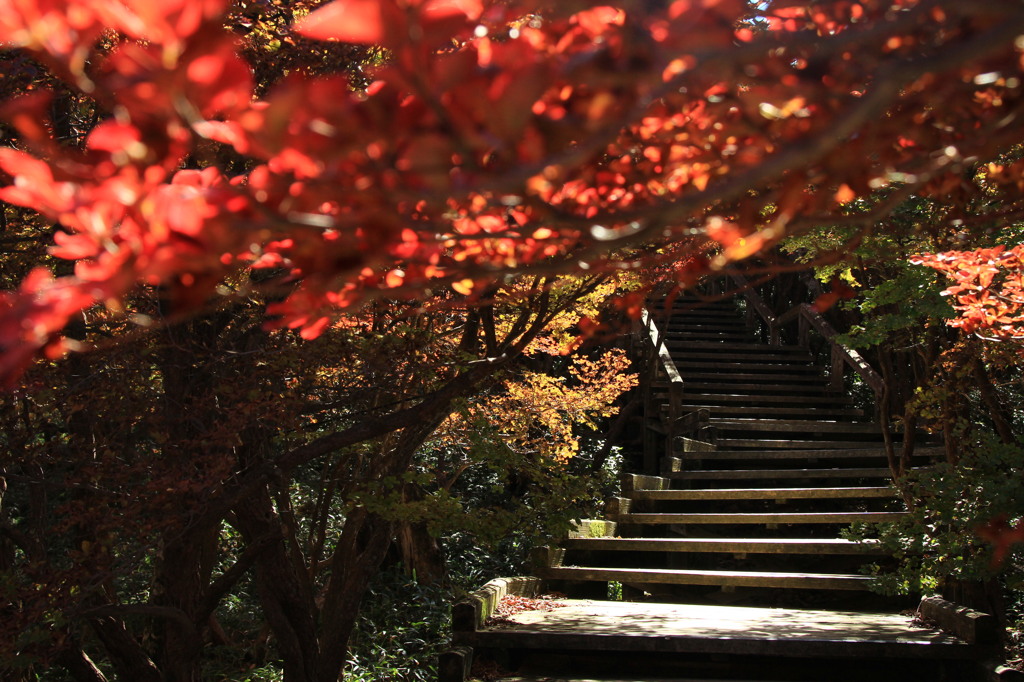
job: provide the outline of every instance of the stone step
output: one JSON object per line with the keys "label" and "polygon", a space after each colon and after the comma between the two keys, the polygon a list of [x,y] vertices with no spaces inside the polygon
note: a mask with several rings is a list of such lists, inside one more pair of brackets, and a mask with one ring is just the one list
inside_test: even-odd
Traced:
{"label": "stone step", "polygon": [[802,487],[687,489],[653,490],[635,490],[628,493],[628,497],[634,500],[667,501],[720,500],[778,500],[801,499],[801,500],[891,498],[897,497],[897,490],[888,486],[862,486],[860,487]]}
{"label": "stone step", "polygon": [[576,581],[613,581],[625,583],[695,585],[734,587],[851,590],[868,590],[872,579],[866,575],[772,572],[693,570],[669,569],[642,569],[560,566],[540,570],[543,578]]}
{"label": "stone step", "polygon": [[[812,450],[767,450],[763,451],[749,450],[720,450],[697,452],[680,453],[681,458],[687,461],[770,460],[798,459],[802,460],[813,459],[835,459],[886,458],[884,447]],[[945,453],[942,447],[920,447],[915,449],[915,456],[937,457]]]}
{"label": "stone step", "polygon": [[[837,459],[885,459],[885,452],[879,449],[865,449],[849,448],[837,450],[780,450],[776,451],[770,450],[763,451],[751,450],[716,451],[680,453],[682,459],[687,462],[698,462],[702,463],[734,461],[769,461],[792,460],[807,461]],[[814,455],[806,454],[810,452],[819,453]]]}
{"label": "stone step", "polygon": [[[670,319],[675,317],[689,315],[701,315],[726,316],[742,318],[743,314],[731,300],[715,301],[693,299],[684,301],[677,300],[672,307],[667,309]],[[666,309],[662,306],[655,304],[651,309],[656,320],[664,319]]]}
{"label": "stone step", "polygon": [[717,427],[720,431],[738,431],[802,433],[839,433],[881,435],[881,427],[878,423],[866,422],[845,422],[835,421],[758,418],[740,419],[715,417],[713,413],[710,419],[710,425]]}
{"label": "stone step", "polygon": [[674,341],[669,337],[665,344],[673,358],[676,362],[697,361],[715,361],[745,363],[751,364],[766,363],[780,364],[797,367],[803,366],[816,368],[813,364],[812,356],[792,353],[772,352],[760,352],[696,347],[690,347],[686,342]]}
{"label": "stone step", "polygon": [[720,351],[725,350],[736,351],[744,353],[765,354],[779,354],[789,356],[797,356],[805,360],[810,360],[807,349],[797,346],[778,346],[757,342],[727,343],[711,343],[687,342],[686,347],[695,351],[704,350]]}
{"label": "stone step", "polygon": [[690,411],[701,409],[714,410],[714,414],[723,418],[737,417],[742,418],[749,416],[772,416],[796,418],[808,418],[819,417],[829,420],[834,420],[838,418],[846,418],[854,420],[865,416],[864,411],[856,408],[812,408],[808,407],[730,406],[715,405],[694,403],[684,398],[683,405]]}
{"label": "stone step", "polygon": [[673,333],[697,326],[719,328],[741,331],[747,334],[748,340],[756,340],[756,332],[749,327],[744,317],[727,311],[696,311],[688,313],[674,314],[668,318],[655,322],[660,329]]}
{"label": "stone step", "polygon": [[871,512],[851,511],[849,512],[783,512],[767,513],[763,512],[749,513],[634,513],[620,514],[615,517],[616,522],[622,524],[662,524],[681,525],[700,524],[704,525],[741,524],[779,525],[784,524],[830,524],[879,523],[896,521],[906,516],[906,512]]}
{"label": "stone step", "polygon": [[733,352],[759,352],[762,347],[771,347],[759,341],[758,337],[743,325],[717,324],[707,321],[695,321],[682,324],[670,325],[666,332],[666,343],[689,348],[711,350],[726,348]]}
{"label": "stone step", "polygon": [[[702,381],[713,380],[733,382],[779,381],[782,373],[768,372],[752,372],[748,373],[734,372],[724,375],[718,372],[706,372],[701,370],[714,368],[703,365],[699,368],[681,368],[680,372],[684,381]],[[806,384],[821,384],[824,375],[808,374],[795,375],[786,373],[784,378],[788,382],[796,382]],[[723,382],[723,386],[729,385]]]}
{"label": "stone step", "polygon": [[[945,663],[978,655],[979,648],[942,631],[913,621],[908,614],[687,604],[566,599],[563,607],[542,611],[524,611],[473,632],[455,631],[458,643],[483,649],[523,645],[547,657],[562,651],[573,651],[577,670],[582,660],[608,654],[631,671],[622,679],[637,682],[636,667],[659,653],[720,654],[723,668],[710,677],[721,682],[733,678],[745,657],[772,655],[771,666],[778,669],[783,657],[811,664],[806,673],[792,678],[804,680],[906,680],[971,679],[967,678],[922,676],[922,662],[939,660]],[[849,678],[842,670],[870,656],[888,659],[889,671],[898,661],[910,659],[915,665],[909,674]],[[674,682],[687,673],[677,659],[668,677]],[[756,679],[788,679],[764,675],[773,671],[761,670],[745,673]],[[763,668],[766,659],[756,657],[755,662]],[[609,659],[598,660],[606,667]]]}
{"label": "stone step", "polygon": [[849,405],[853,403],[852,399],[847,396],[838,393],[829,395],[826,400],[819,396],[783,395],[744,395],[705,393],[688,393],[683,394],[683,405],[703,405],[712,408],[720,404],[728,405],[738,403],[744,407],[755,407],[761,404],[770,405],[811,405],[820,406],[824,404],[831,405]]}
{"label": "stone step", "polygon": [[800,378],[805,381],[826,379],[824,372],[818,368],[812,366],[747,362],[722,362],[711,360],[700,360],[696,361],[676,361],[676,368],[685,379],[695,373],[714,373],[712,379],[717,382],[733,382],[741,380],[745,375],[754,375],[760,381],[774,378],[784,383],[788,383],[795,378]]}
{"label": "stone step", "polygon": [[657,327],[670,335],[695,328],[704,328],[715,329],[737,333],[742,333],[746,335],[746,341],[755,342],[759,340],[755,331],[748,326],[744,318],[719,312],[720,313],[697,314],[699,313],[677,314],[666,320],[656,321]]}
{"label": "stone step", "polygon": [[723,539],[690,538],[576,538],[561,542],[561,546],[567,550],[645,552],[723,553],[734,554],[834,554],[853,555],[885,553],[878,541],[858,542],[842,539],[816,539],[794,538],[765,539],[753,538]]}
{"label": "stone step", "polygon": [[743,332],[750,340],[754,335],[754,331],[747,325],[746,320],[741,317],[722,315],[710,315],[689,314],[685,315],[675,315],[666,322],[659,323],[659,328],[667,330],[671,333],[685,332],[697,328],[703,328],[727,330],[734,332]]}
{"label": "stone step", "polygon": [[[843,440],[801,440],[793,439],[779,440],[757,439],[727,438],[719,438],[715,441],[722,450],[738,449],[805,449],[812,450],[835,449],[856,449],[865,447],[865,441]],[[881,441],[881,434],[878,434],[878,440]]]}
{"label": "stone step", "polygon": [[712,383],[700,381],[684,381],[684,390],[692,390],[702,394],[712,394],[719,392],[731,395],[755,395],[759,394],[780,395],[797,394],[811,396],[830,393],[837,394],[824,382],[817,386],[789,383],[742,383],[720,382]]}
{"label": "stone step", "polygon": [[[514,675],[502,677],[488,677],[489,682],[764,682],[764,679],[756,679],[752,677],[739,678],[735,677],[717,677],[713,679],[706,677],[675,677],[671,678],[659,677],[651,677],[643,673],[639,673],[639,678],[635,672],[627,677],[621,675],[594,677],[590,675],[583,677],[576,675],[559,675],[553,676],[545,674],[535,675]],[[545,653],[546,663],[550,663],[552,653]]]}
{"label": "stone step", "polygon": [[710,470],[670,472],[662,475],[673,480],[706,480],[749,479],[813,479],[836,478],[881,478],[888,479],[892,476],[888,467],[870,468],[786,469]]}
{"label": "stone step", "polygon": [[748,341],[752,336],[746,331],[730,331],[707,327],[701,328],[702,327],[689,326],[686,331],[680,330],[672,331],[668,340],[673,343],[688,341],[707,341],[738,342]]}

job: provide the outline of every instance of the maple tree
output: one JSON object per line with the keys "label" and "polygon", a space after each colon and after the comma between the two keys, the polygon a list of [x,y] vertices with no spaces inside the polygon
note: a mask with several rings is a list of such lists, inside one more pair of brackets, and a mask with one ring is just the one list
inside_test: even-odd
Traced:
{"label": "maple tree", "polygon": [[[44,122],[49,96],[43,89],[7,102],[6,117],[20,134],[20,148],[0,149],[0,169],[11,179],[0,199],[36,209],[59,223],[50,253],[76,262],[75,273],[56,278],[39,268],[3,296],[4,367],[8,385],[38,351],[55,357],[70,344],[59,334],[71,317],[98,302],[115,311],[139,285],[164,286],[184,309],[202,307],[224,278],[246,268],[279,268],[287,296],[271,308],[279,323],[313,337],[329,325],[331,310],[381,295],[402,296],[445,283],[468,295],[506,272],[600,267],[610,250],[657,241],[668,261],[693,248],[683,237],[695,229],[725,243],[724,259],[743,257],[862,192],[893,182],[936,191],[972,159],[988,157],[1017,138],[1011,115],[1019,98],[1019,49],[1014,45],[1020,10],[1014,3],[850,2],[819,5],[674,2],[658,12],[637,3],[599,7],[562,3],[555,8],[523,3],[337,0],[299,20],[294,32],[308,38],[380,45],[390,52],[365,91],[352,90],[343,76],[310,77],[295,71],[256,100],[251,72],[223,23],[225,0],[159,4],[108,1],[51,4],[6,0],[0,42],[24,50],[94,102],[99,120],[80,151],[56,147]],[[207,164],[181,170],[182,160],[215,141],[252,161],[244,172]],[[614,263],[638,257],[616,252]]]}
{"label": "maple tree", "polygon": [[[205,642],[231,639],[217,628],[218,605],[242,580],[252,580],[288,680],[337,680],[360,597],[403,518],[353,502],[380,491],[415,509],[424,493],[405,477],[421,465],[442,482],[461,466],[443,457],[420,464],[425,444],[458,432],[449,420],[464,399],[506,405],[525,399],[539,410],[533,422],[508,423],[525,452],[546,423],[555,455],[574,451],[564,420],[580,400],[540,374],[494,389],[501,375],[530,351],[566,352],[596,326],[596,306],[583,318],[571,312],[600,288],[636,317],[644,293],[614,276],[634,272],[683,284],[820,224],[871,225],[902,197],[974,192],[964,172],[1019,141],[1022,7],[1009,0],[964,3],[904,0],[819,3],[725,0],[615,3],[454,0],[336,0],[327,3],[206,0],[0,0],[1,207],[0,382],[6,388],[4,481],[15,481],[3,505],[24,505],[33,531],[61,538],[49,548],[6,524],[0,562],[16,566],[20,609],[6,614],[11,624],[37,623],[16,646],[56,659],[80,679],[102,679],[82,642],[97,640],[123,679],[197,679]],[[889,187],[895,197],[855,216],[844,209],[853,199]],[[145,591],[128,579],[135,564],[150,566]],[[1011,186],[1022,170],[1007,164],[1003,180]]]}
{"label": "maple tree", "polygon": [[[823,227],[788,241],[785,249],[814,264],[819,279],[841,284],[850,297],[828,313],[836,327],[850,329],[843,341],[859,348],[883,376],[885,389],[876,406],[880,416],[902,422],[904,429],[923,427],[944,439],[947,462],[937,463],[913,457],[914,448],[904,446],[889,459],[893,475],[910,507],[910,516],[882,532],[883,543],[900,558],[898,570],[880,575],[879,588],[905,594],[923,589],[941,589],[946,597],[998,615],[1007,624],[1013,622],[1014,602],[1019,600],[1021,519],[1018,490],[1022,451],[1019,444],[1021,384],[1020,343],[1014,332],[1018,313],[1019,245],[1022,225],[1019,193],[1004,171],[1021,152],[1017,147],[993,163],[983,164],[941,196],[905,198],[888,217],[867,227],[849,223]],[[867,213],[885,194],[850,204],[850,214]]]}
{"label": "maple tree", "polygon": [[970,251],[948,251],[917,256],[913,262],[936,269],[954,282],[942,292],[955,300],[953,306],[959,315],[949,321],[950,325],[989,340],[1007,340],[1020,341],[1024,336],[1021,326],[1024,321],[1024,264],[1021,260],[1024,245],[1018,245],[1008,249],[1003,245]]}
{"label": "maple tree", "polygon": [[[400,305],[378,306],[309,342],[291,333],[264,334],[258,304],[252,303],[179,322],[133,341],[31,371],[24,386],[1,404],[6,436],[2,476],[11,484],[4,499],[6,595],[3,660],[28,666],[58,663],[87,680],[86,649],[125,679],[197,679],[210,655],[203,646],[238,647],[258,634],[223,608],[224,596],[248,584],[272,638],[271,650],[289,679],[332,679],[339,674],[360,599],[394,539],[402,561],[424,579],[437,575],[430,546],[439,529],[461,528],[482,535],[507,532],[532,516],[541,523],[565,525],[594,494],[566,463],[576,444],[564,425],[584,413],[607,414],[628,376],[609,383],[603,369],[622,370],[621,357],[586,363],[570,383],[553,382],[487,355],[487,336],[500,346],[524,344],[546,327],[593,284],[584,279],[550,289],[548,306],[527,304],[521,292],[492,294],[493,323],[484,308],[468,310],[445,296],[430,313]],[[488,482],[490,471],[533,478],[528,509],[509,508],[511,493],[493,513],[460,488],[457,479],[466,474]],[[481,401],[515,401],[517,412],[469,410],[470,428],[443,427],[466,398]],[[537,454],[533,449],[548,423],[557,424],[560,452]],[[511,456],[502,418],[515,422],[522,450]],[[102,335],[102,322],[89,333]]]}
{"label": "maple tree", "polygon": [[[1018,245],[1008,249],[1004,244],[970,251],[949,251],[919,255],[913,262],[936,270],[954,282],[941,293],[951,298],[957,315],[948,320],[947,324],[987,341],[1009,344],[1011,348],[1003,348],[1002,371],[1006,371],[1007,365],[1017,364],[1024,351],[1020,344],[1024,337],[1024,269],[1021,259],[1024,246]],[[1001,566],[1015,547],[1024,541],[1024,519],[1019,519],[1013,524],[1008,523],[1006,514],[991,519],[977,532],[994,547],[994,562]],[[1017,441],[1006,419],[996,419],[996,428],[1005,443]],[[993,390],[990,385],[981,384],[982,394],[991,404],[995,399],[988,396]],[[1000,353],[994,349],[988,355],[998,357]]]}

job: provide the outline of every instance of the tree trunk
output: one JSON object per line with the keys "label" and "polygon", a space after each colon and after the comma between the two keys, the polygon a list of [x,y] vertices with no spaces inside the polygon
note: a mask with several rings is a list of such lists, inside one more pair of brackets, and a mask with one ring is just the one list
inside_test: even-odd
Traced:
{"label": "tree trunk", "polygon": [[198,615],[204,602],[212,571],[213,561],[217,547],[218,529],[209,529],[202,532],[190,531],[182,538],[180,529],[175,529],[165,537],[157,581],[158,589],[153,599],[154,604],[180,611],[184,616],[182,620],[163,618],[158,621],[160,648],[158,660],[165,682],[201,682],[202,629],[206,624]]}
{"label": "tree trunk", "polygon": [[274,510],[269,490],[265,487],[243,500],[235,509],[235,524],[245,540],[250,544],[273,534],[277,537],[255,560],[255,579],[263,614],[276,639],[278,649],[284,664],[284,678],[286,682],[314,682],[320,653],[317,646],[316,627],[316,609],[306,568],[297,568],[297,561],[288,554],[299,550],[286,542],[280,518]]}
{"label": "tree trunk", "polygon": [[[320,615],[321,625],[320,649],[321,659],[317,674],[317,682],[337,682],[347,659],[348,643],[358,615],[360,603],[373,577],[378,571],[393,537],[394,528],[390,522],[359,506],[348,514],[336,549],[331,560],[331,577],[326,589]],[[450,413],[450,400],[438,402],[420,422],[403,430],[396,443],[382,454],[381,463],[375,473],[378,481],[390,476],[399,476],[410,468],[416,451]]]}
{"label": "tree trunk", "polygon": [[[166,682],[200,682],[203,633],[208,618],[203,612],[217,556],[220,520],[204,516],[202,496],[183,490],[178,495],[180,525],[170,526],[163,533],[152,604],[185,614],[183,619],[161,618],[157,621],[157,661]],[[163,330],[164,344],[157,358],[162,378],[163,393],[161,403],[164,426],[174,436],[163,446],[161,470],[183,478],[203,476],[205,464],[226,456],[209,437],[221,411],[215,396],[218,379],[213,363],[209,362],[212,350],[221,345],[224,320],[219,317],[205,317],[166,326]],[[159,302],[162,313],[173,319],[175,304],[162,297]]]}
{"label": "tree trunk", "polygon": [[112,617],[100,617],[89,620],[91,626],[107,653],[119,682],[163,682],[163,677],[154,663],[131,634],[127,631],[122,622]]}
{"label": "tree trunk", "polygon": [[972,368],[978,390],[1001,441],[1006,444],[1014,444],[1016,440],[1009,417],[1000,402],[994,386],[991,381],[988,372],[980,358],[976,357],[972,361]]}
{"label": "tree trunk", "polygon": [[[394,544],[405,572],[410,575],[420,584],[444,584],[447,580],[447,567],[437,539],[428,532],[427,524],[422,522],[399,521],[394,524]],[[410,502],[422,500],[424,495],[421,489],[411,484],[406,484],[403,490],[403,501]]]}
{"label": "tree trunk", "polygon": [[338,682],[347,659],[348,643],[358,615],[360,604],[372,578],[377,573],[391,542],[392,532],[391,523],[358,507],[348,515],[336,550],[331,561],[331,577],[325,592],[321,615],[320,649],[321,659],[317,671],[316,682]]}
{"label": "tree trunk", "polygon": [[430,585],[446,583],[448,578],[447,569],[444,558],[436,538],[429,534],[426,523],[412,523],[403,521],[396,524],[394,538],[404,570],[412,576],[417,583]]}

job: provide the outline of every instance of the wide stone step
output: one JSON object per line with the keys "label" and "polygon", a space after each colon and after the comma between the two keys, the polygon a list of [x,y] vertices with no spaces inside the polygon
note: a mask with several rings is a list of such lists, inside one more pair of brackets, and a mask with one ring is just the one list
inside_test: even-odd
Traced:
{"label": "wide stone step", "polygon": [[868,468],[774,469],[714,470],[688,471],[664,473],[664,476],[675,480],[708,480],[749,479],[814,479],[837,478],[882,478],[887,479],[891,477],[891,473],[888,467],[866,467]]}
{"label": "wide stone step", "polygon": [[788,487],[752,488],[683,489],[657,490],[633,490],[627,495],[634,500],[667,501],[682,501],[705,500],[713,501],[732,500],[797,500],[892,498],[897,497],[897,491],[889,486],[857,486],[853,487]]}
{"label": "wide stone step", "polygon": [[[865,440],[804,440],[790,439],[780,440],[758,439],[726,438],[718,438],[715,443],[724,450],[738,449],[802,449],[813,450],[836,449],[850,449],[865,448]],[[881,441],[881,433],[877,438]]]}
{"label": "wide stone step", "polygon": [[772,416],[798,418],[808,418],[819,417],[823,419],[848,418],[853,419],[865,416],[863,410],[855,408],[821,408],[799,407],[741,406],[727,406],[695,403],[684,398],[683,405],[690,411],[701,409],[714,410],[714,414],[723,418],[738,417]]}
{"label": "wide stone step", "polygon": [[[884,448],[880,446],[866,448],[828,449],[817,450],[813,449],[778,450],[717,450],[713,451],[681,453],[680,456],[687,461],[771,460],[779,460],[794,459],[800,460],[817,459],[858,459],[885,458],[886,454]],[[942,455],[945,451],[940,447],[925,447],[915,449],[915,456],[935,457]]]}
{"label": "wide stone step", "polygon": [[722,393],[732,395],[756,395],[760,394],[775,395],[782,395],[795,394],[811,396],[831,393],[836,394],[834,390],[824,382],[818,386],[789,383],[743,383],[721,382],[713,383],[700,381],[684,382],[685,390],[692,390],[702,394]]}
{"label": "wide stone step", "polygon": [[755,342],[759,341],[755,332],[747,326],[746,321],[741,317],[721,313],[705,314],[690,313],[682,315],[674,315],[667,321],[656,321],[658,328],[672,334],[698,328],[707,328],[746,334],[746,341]]}
{"label": "wide stone step", "polygon": [[[588,600],[563,600],[564,607],[549,610],[521,612],[474,632],[455,632],[459,643],[484,648],[522,646],[547,657],[562,651],[589,652],[588,658],[608,654],[636,673],[634,668],[659,652],[721,654],[728,669],[710,677],[721,682],[735,676],[744,656],[773,656],[772,666],[778,668],[783,657],[808,662],[812,677],[805,674],[791,677],[764,676],[765,670],[747,672],[753,679],[850,680],[931,680],[939,677],[923,676],[922,662],[940,660],[944,662],[978,655],[978,648],[941,631],[913,621],[910,616],[893,613],[838,611]],[[895,676],[885,674],[853,678],[843,674],[832,661],[844,659],[840,667],[846,668],[868,657],[887,658],[890,673],[894,664],[907,659],[914,661],[912,672]],[[668,677],[674,682],[687,673],[677,664]],[[636,682],[642,678],[627,673],[621,679]],[[578,663],[583,659],[578,653],[574,657]],[[607,667],[607,658],[598,661]],[[764,659],[755,659],[763,667]]]}
{"label": "wide stone step", "polygon": [[805,379],[824,378],[824,374],[819,368],[802,365],[793,365],[781,363],[753,363],[749,360],[742,363],[732,363],[723,357],[718,359],[684,360],[676,360],[676,368],[684,378],[697,378],[690,375],[715,372],[711,379],[718,381],[740,381],[743,377],[752,375],[760,381],[773,378],[788,382],[791,378],[800,377]]}
{"label": "wide stone step", "polygon": [[816,539],[794,538],[769,539],[751,538],[727,539],[685,538],[577,538],[561,542],[561,546],[567,550],[643,552],[721,553],[736,554],[840,554],[845,555],[884,554],[885,551],[877,541],[858,542],[842,539]]}
{"label": "wide stone step", "polygon": [[677,301],[667,311],[663,306],[655,305],[651,308],[652,313],[656,320],[665,319],[666,311],[669,319],[674,319],[681,316],[694,315],[703,315],[742,318],[744,314],[730,301],[686,300],[688,301]]}
{"label": "wide stone step", "polygon": [[617,515],[615,519],[619,524],[667,524],[676,525],[705,524],[709,525],[728,524],[766,524],[770,525],[791,524],[836,524],[892,522],[906,516],[906,512],[869,512],[852,511],[848,512],[799,512],[753,513],[631,513]]}
{"label": "wide stone step", "polygon": [[740,450],[681,453],[682,459],[688,462],[700,462],[705,464],[709,462],[742,461],[765,461],[796,460],[803,461],[829,459],[885,459],[885,452],[880,449],[865,449],[849,448],[836,450],[831,449],[827,450]]}
{"label": "wide stone step", "polygon": [[745,319],[736,316],[687,314],[689,315],[673,316],[666,324],[664,321],[659,324],[659,328],[671,330],[675,332],[689,330],[695,327],[702,328],[722,328],[746,333],[749,337],[754,337],[754,333],[747,325]]}
{"label": "wide stone step", "polygon": [[[671,678],[659,677],[650,677],[643,672],[639,678],[636,673],[625,675],[615,675],[608,677],[606,673],[597,678],[592,675],[549,675],[545,674],[531,675],[512,675],[501,677],[488,677],[489,682],[713,682],[705,677],[675,677]],[[717,678],[714,682],[765,682],[751,677],[729,677],[727,678]],[[545,653],[546,662],[550,662],[552,656],[557,654]]]}
{"label": "wide stone step", "polygon": [[783,380],[806,384],[820,384],[824,376],[810,373],[797,375],[780,372],[752,372],[748,373],[738,372],[731,372],[725,376],[719,372],[707,372],[701,370],[714,369],[706,365],[702,365],[697,369],[686,368],[679,370],[685,381],[717,381],[724,386],[729,385],[723,382],[776,382]]}
{"label": "wide stone step", "polygon": [[709,423],[722,431],[784,432],[793,433],[843,433],[881,435],[881,426],[876,423],[863,423],[816,420],[789,420],[765,418],[738,419],[724,418],[719,418],[712,416]]}
{"label": "wide stone step", "polygon": [[541,571],[543,578],[584,581],[615,581],[625,583],[693,585],[774,588],[850,590],[868,590],[872,579],[868,576],[853,574],[790,573],[780,572],[724,571],[665,569],[643,569],[560,566],[546,568]]}
{"label": "wide stone step", "polygon": [[814,405],[819,406],[823,404],[834,405],[848,405],[853,403],[852,399],[842,394],[830,394],[826,401],[819,396],[789,395],[748,395],[687,392],[683,397],[683,404],[688,405],[704,405],[710,407],[722,404],[726,405],[739,403],[741,406],[754,407],[761,405]]}
{"label": "wide stone step", "polygon": [[[798,346],[777,346],[754,341],[737,342],[733,343],[723,342],[712,342],[704,343],[697,341],[689,341],[685,344],[687,349],[698,351],[727,351],[747,354],[764,355],[780,355],[790,357],[798,357],[804,360],[811,359],[806,349]],[[671,340],[671,331],[668,338]]]}
{"label": "wide stone step", "polygon": [[811,356],[792,353],[772,352],[757,352],[753,351],[718,349],[701,347],[696,344],[692,346],[684,341],[676,341],[669,337],[665,344],[673,358],[676,362],[713,361],[743,363],[754,365],[761,363],[770,363],[796,367],[803,367],[817,371],[818,367],[814,365]]}
{"label": "wide stone step", "polygon": [[746,337],[744,343],[766,345],[756,341],[756,336],[742,320],[729,319],[724,317],[718,318],[689,316],[684,319],[675,320],[666,325],[661,325],[660,328],[665,330],[670,336],[676,333],[689,331],[706,329],[731,333],[743,333]]}
{"label": "wide stone step", "polygon": [[707,341],[740,342],[749,340],[752,336],[745,331],[730,331],[715,329],[709,327],[703,328],[691,326],[685,331],[681,330],[673,331],[669,338],[672,343],[686,341]]}

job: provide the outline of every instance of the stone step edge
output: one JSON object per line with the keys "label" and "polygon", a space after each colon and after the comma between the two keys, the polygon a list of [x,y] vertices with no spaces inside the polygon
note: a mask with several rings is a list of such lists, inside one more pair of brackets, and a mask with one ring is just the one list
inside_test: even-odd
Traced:
{"label": "stone step edge", "polygon": [[551,579],[636,583],[698,585],[715,586],[855,590],[868,590],[873,578],[868,576],[855,574],[835,574],[694,570],[672,569],[635,569],[571,566],[552,566],[540,570],[541,578]]}
{"label": "stone step edge", "polygon": [[770,479],[831,478],[882,478],[889,479],[892,475],[888,468],[876,467],[878,468],[831,468],[809,469],[751,469],[680,471],[666,472],[666,476],[675,480],[691,480]]}
{"label": "stone step edge", "polygon": [[579,537],[561,541],[561,547],[566,550],[603,551],[707,553],[740,554],[838,554],[851,555],[884,554],[884,550],[878,541],[857,542],[843,539],[785,538],[772,539],[752,538],[628,538],[616,537]]}
{"label": "stone step edge", "polygon": [[695,524],[702,525],[777,525],[883,523],[896,521],[906,516],[906,512],[856,512],[762,512],[711,513],[618,513],[613,517],[616,523],[646,525],[650,524],[679,525]]}
{"label": "stone step edge", "polygon": [[730,500],[798,500],[889,498],[898,498],[898,492],[890,486],[851,486],[834,488],[823,487],[781,488],[728,488],[706,489],[636,489],[627,494],[633,500],[656,501]]}

